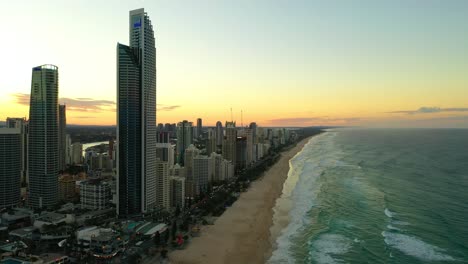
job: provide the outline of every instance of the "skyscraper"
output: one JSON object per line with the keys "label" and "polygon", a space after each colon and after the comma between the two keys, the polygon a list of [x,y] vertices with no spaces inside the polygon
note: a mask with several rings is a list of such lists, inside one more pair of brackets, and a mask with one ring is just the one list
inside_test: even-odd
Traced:
{"label": "skyscraper", "polygon": [[12,118],[8,117],[6,121],[6,127],[9,128],[15,128],[19,129],[21,136],[22,153],[21,158],[21,181],[25,183],[29,182],[28,181],[27,176],[27,157],[28,153],[27,149],[28,145],[28,123],[25,118]]}
{"label": "skyscraper", "polygon": [[50,207],[56,204],[58,199],[59,150],[58,143],[59,143],[58,104],[58,67],[51,65],[44,65],[32,68],[32,79],[30,101],[29,126],[28,168],[29,182],[29,205],[34,208],[39,208]]}
{"label": "skyscraper", "polygon": [[17,205],[20,200],[20,192],[21,184],[20,186],[22,166],[22,137],[20,128],[0,128],[0,201],[0,209]]}
{"label": "skyscraper", "polygon": [[156,158],[162,161],[168,162],[168,166],[170,167],[174,165],[174,146],[169,143],[156,143]]}
{"label": "skyscraper", "polygon": [[117,44],[117,141],[118,145],[117,156],[117,191],[118,199],[117,212],[120,217],[145,212],[156,205],[156,95],[156,51],[153,27],[150,19],[144,9],[130,10],[129,25],[130,46]]}
{"label": "skyscraper", "polygon": [[201,137],[202,133],[202,120],[201,118],[197,118],[197,123],[195,131],[195,138],[199,139],[197,138]]}
{"label": "skyscraper", "polygon": [[169,169],[168,162],[166,161],[157,160],[156,162],[156,166],[158,174],[157,181],[157,190],[156,203],[157,207],[162,208],[166,208],[167,210],[170,206],[170,188],[169,173]]}
{"label": "skyscraper", "polygon": [[67,150],[66,143],[66,106],[64,105],[59,105],[59,169],[61,170],[65,170],[66,168],[66,156],[67,158],[66,151]]}
{"label": "skyscraper", "polygon": [[185,172],[186,178],[185,185],[185,193],[187,197],[195,197],[196,195],[195,186],[196,188],[195,181],[193,175],[193,159],[200,154],[200,150],[199,150],[193,145],[191,145],[186,148],[184,155],[185,165]]}
{"label": "skyscraper", "polygon": [[216,126],[216,142],[217,146],[222,146],[224,136],[223,133],[223,127],[221,121],[217,121]]}
{"label": "skyscraper", "polygon": [[226,122],[226,138],[223,143],[223,150],[222,152],[224,159],[228,160],[232,162],[232,164],[236,165],[236,146],[237,134],[237,130],[235,126],[235,122]]}
{"label": "skyscraper", "polygon": [[206,149],[207,153],[211,155],[211,153],[216,152],[217,152],[216,140],[215,129],[210,128],[207,132],[209,132],[208,133],[205,145],[206,145]]}
{"label": "skyscraper", "polygon": [[204,155],[199,155],[193,158],[193,195],[198,195],[201,193],[206,193],[208,190],[208,184],[211,177],[212,171],[211,172],[212,166],[211,164],[212,160],[208,156]]}
{"label": "skyscraper", "polygon": [[184,165],[184,160],[185,150],[191,143],[192,145],[193,137],[193,131],[192,122],[189,122],[186,120],[183,121],[178,123],[177,126],[177,161],[179,164]]}

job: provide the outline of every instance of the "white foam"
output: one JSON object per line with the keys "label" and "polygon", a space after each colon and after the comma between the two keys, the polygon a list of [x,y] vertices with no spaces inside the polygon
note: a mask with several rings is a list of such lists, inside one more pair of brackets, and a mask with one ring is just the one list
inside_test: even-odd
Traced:
{"label": "white foam", "polygon": [[404,226],[410,225],[410,223],[402,221],[392,221],[392,224]]}
{"label": "white foam", "polygon": [[292,245],[292,240],[300,233],[302,228],[311,224],[312,219],[306,216],[312,207],[316,205],[314,202],[320,190],[321,185],[317,181],[325,169],[334,166],[334,161],[338,160],[337,151],[334,147],[333,140],[337,133],[324,133],[324,134],[314,137],[309,141],[303,149],[300,155],[295,156],[290,163],[290,168],[291,175],[288,174],[288,178],[285,183],[282,196],[278,199],[275,206],[280,206],[286,202],[278,201],[286,198],[291,206],[289,213],[289,222],[287,226],[282,229],[278,237],[274,238],[275,242],[273,246],[274,249],[268,263],[295,263],[295,260],[291,254],[290,250]]}
{"label": "white foam", "polygon": [[449,255],[445,254],[445,250],[433,245],[428,244],[417,238],[407,235],[396,233],[389,232],[383,231],[382,235],[386,244],[394,248],[399,250],[407,255],[412,256],[424,261],[454,261],[455,259]]}
{"label": "white foam", "polygon": [[387,227],[390,231],[391,230],[401,231],[401,229],[393,226],[391,225],[387,225]]}
{"label": "white foam", "polygon": [[396,213],[391,211],[387,208],[385,208],[384,212],[387,217],[391,218],[395,216],[396,214]]}
{"label": "white foam", "polygon": [[354,241],[355,243],[359,243],[361,241],[357,238],[355,238]]}
{"label": "white foam", "polygon": [[310,259],[312,259],[318,263],[323,263],[330,264],[341,263],[343,262],[332,257],[341,254],[348,252],[351,247],[351,240],[341,235],[335,234],[322,234],[317,241],[312,242],[312,249],[310,253]]}

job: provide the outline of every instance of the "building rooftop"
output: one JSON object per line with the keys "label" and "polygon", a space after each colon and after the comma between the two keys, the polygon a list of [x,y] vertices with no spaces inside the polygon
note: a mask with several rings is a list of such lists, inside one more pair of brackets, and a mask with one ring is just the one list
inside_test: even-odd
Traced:
{"label": "building rooftop", "polygon": [[52,212],[43,212],[37,219],[36,217],[36,221],[51,222],[53,222],[61,220],[67,217],[66,216],[66,215],[58,213]]}
{"label": "building rooftop", "polygon": [[34,71],[39,71],[43,69],[54,70],[58,70],[58,67],[54,65],[50,64],[43,64],[45,65],[38,66],[33,68]]}
{"label": "building rooftop", "polygon": [[2,127],[1,129],[0,127],[0,134],[20,134],[21,132],[20,128],[6,128]]}
{"label": "building rooftop", "polygon": [[14,236],[20,237],[24,237],[30,234],[35,230],[38,229],[33,226],[27,226],[29,227],[25,227],[13,230],[9,232],[9,235]]}

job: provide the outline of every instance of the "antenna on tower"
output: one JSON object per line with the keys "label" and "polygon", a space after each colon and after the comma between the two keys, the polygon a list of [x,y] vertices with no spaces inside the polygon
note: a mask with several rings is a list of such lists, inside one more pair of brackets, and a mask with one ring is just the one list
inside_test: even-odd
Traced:
{"label": "antenna on tower", "polygon": [[233,118],[232,107],[230,108],[231,114],[231,122],[233,122]]}
{"label": "antenna on tower", "polygon": [[241,110],[241,127],[243,127],[243,110]]}

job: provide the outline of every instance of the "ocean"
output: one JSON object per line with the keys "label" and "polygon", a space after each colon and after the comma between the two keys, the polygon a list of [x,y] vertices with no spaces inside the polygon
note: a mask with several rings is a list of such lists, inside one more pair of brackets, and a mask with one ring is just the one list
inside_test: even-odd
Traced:
{"label": "ocean", "polygon": [[283,188],[283,194],[277,201],[275,208],[273,233],[278,233],[272,238],[273,251],[268,263],[468,263],[468,129],[342,129],[329,131],[312,138],[301,151],[290,162],[290,171]]}

